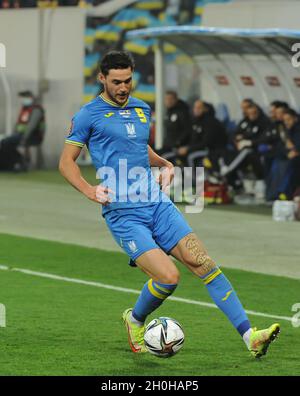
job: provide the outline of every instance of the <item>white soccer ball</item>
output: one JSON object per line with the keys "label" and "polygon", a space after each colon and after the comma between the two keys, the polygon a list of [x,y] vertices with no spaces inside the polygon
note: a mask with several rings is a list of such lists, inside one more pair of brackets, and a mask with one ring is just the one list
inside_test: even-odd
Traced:
{"label": "white soccer ball", "polygon": [[167,317],[160,317],[151,321],[147,326],[144,335],[144,339],[145,345],[149,352],[159,357],[170,357],[174,355],[179,352],[183,345],[184,341],[184,333],[182,328],[180,324],[175,320],[171,318]]}

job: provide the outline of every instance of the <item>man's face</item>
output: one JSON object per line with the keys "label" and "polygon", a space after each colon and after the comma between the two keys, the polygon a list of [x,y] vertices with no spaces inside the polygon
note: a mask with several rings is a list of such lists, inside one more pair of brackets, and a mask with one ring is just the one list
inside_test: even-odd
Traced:
{"label": "man's face", "polygon": [[177,97],[175,95],[171,94],[166,94],[165,97],[165,105],[167,109],[169,109],[175,106],[177,102]]}
{"label": "man's face", "polygon": [[258,118],[259,114],[257,107],[252,107],[254,106],[250,107],[249,107],[246,112],[246,115],[250,121],[254,121]]}
{"label": "man's face", "polygon": [[275,112],[276,118],[276,120],[282,122],[283,120],[284,113],[285,109],[281,107],[277,107],[279,108],[276,108]]}
{"label": "man's face", "polygon": [[289,114],[284,114],[283,117],[283,122],[285,126],[287,129],[291,129],[294,125],[295,124],[297,119],[293,116]]}
{"label": "man's face", "polygon": [[103,84],[105,92],[110,99],[117,104],[121,106],[125,104],[129,96],[132,89],[132,76],[133,72],[130,67],[126,69],[110,69],[108,74],[109,75],[105,76],[100,72],[99,79],[102,84]]}
{"label": "man's face", "polygon": [[193,115],[196,117],[200,117],[204,114],[205,110],[205,106],[203,102],[199,100],[196,100],[193,106]]}
{"label": "man's face", "polygon": [[273,105],[271,105],[269,114],[271,119],[271,120],[276,121],[277,121],[276,111],[277,107]]}
{"label": "man's face", "polygon": [[21,104],[24,106],[31,106],[33,104],[33,100],[34,101],[32,96],[22,96],[20,97],[21,101]]}
{"label": "man's face", "polygon": [[250,106],[250,103],[247,101],[242,101],[241,104],[241,110],[244,117],[248,116],[247,115],[247,111]]}

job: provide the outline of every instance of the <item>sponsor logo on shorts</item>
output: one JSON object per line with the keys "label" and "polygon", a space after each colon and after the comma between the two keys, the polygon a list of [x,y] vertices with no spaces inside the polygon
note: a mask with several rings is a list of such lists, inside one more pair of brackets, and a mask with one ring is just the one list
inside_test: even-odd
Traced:
{"label": "sponsor logo on shorts", "polygon": [[138,249],[134,240],[132,240],[128,242],[128,246],[132,253],[135,253]]}

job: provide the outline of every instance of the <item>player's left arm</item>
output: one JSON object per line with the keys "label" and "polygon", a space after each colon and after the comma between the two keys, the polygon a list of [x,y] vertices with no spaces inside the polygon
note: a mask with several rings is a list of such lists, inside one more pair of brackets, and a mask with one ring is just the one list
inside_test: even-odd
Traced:
{"label": "player's left arm", "polygon": [[165,187],[166,187],[171,184],[174,177],[174,165],[169,161],[160,156],[148,145],[148,151],[150,166],[162,168],[158,181],[162,188],[163,191]]}
{"label": "player's left arm", "polygon": [[173,167],[174,167],[172,163],[169,161],[160,156],[148,145],[148,151],[150,166],[163,167],[167,167],[171,169]]}

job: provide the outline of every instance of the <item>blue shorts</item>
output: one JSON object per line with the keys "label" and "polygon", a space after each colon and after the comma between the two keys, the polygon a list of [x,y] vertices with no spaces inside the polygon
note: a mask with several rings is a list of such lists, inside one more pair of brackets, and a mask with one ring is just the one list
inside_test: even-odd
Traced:
{"label": "blue shorts", "polygon": [[128,255],[133,260],[137,259],[140,255],[152,249],[159,248],[168,253],[173,249],[182,238],[193,231],[186,221],[181,213],[170,200],[169,202],[159,202],[149,206],[124,209],[117,209],[106,213],[104,217],[109,228],[114,238],[119,245]]}

